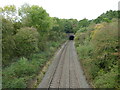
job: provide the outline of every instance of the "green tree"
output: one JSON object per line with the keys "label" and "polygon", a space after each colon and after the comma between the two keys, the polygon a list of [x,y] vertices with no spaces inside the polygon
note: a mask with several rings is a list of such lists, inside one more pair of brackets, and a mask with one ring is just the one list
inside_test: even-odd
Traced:
{"label": "green tree", "polygon": [[15,30],[13,25],[11,21],[8,20],[3,17],[2,18],[2,57],[3,61],[2,59],[3,65],[3,66],[9,64],[9,62],[13,61],[11,60],[15,55],[14,54],[15,44],[13,39],[13,35]]}
{"label": "green tree", "polygon": [[41,35],[41,32],[45,32],[52,28],[51,25],[51,17],[50,19],[48,12],[47,14],[46,10],[43,9],[43,8],[36,5],[30,6],[28,4],[24,4],[20,9],[19,7],[19,14],[22,18],[22,23],[26,26],[32,27],[32,26],[36,28],[37,28],[38,31]]}
{"label": "green tree", "polygon": [[78,24],[79,26],[79,28],[87,27],[90,23],[88,19],[85,18],[85,19],[80,20]]}
{"label": "green tree", "polygon": [[52,30],[52,20],[50,16],[49,18],[49,14],[46,12],[47,11],[43,9],[43,8],[36,5],[29,6],[28,4],[24,4],[20,9],[19,7],[19,15],[23,18],[21,19],[23,26],[32,27],[36,28],[40,35],[39,40],[38,47],[39,45],[39,47],[42,51],[45,50],[46,46],[46,44],[48,37],[48,33],[51,28]]}
{"label": "green tree", "polygon": [[111,22],[113,18],[119,18],[119,15],[120,11],[116,11],[111,10],[107,11],[106,12],[106,13],[101,14],[101,15],[93,21],[96,23],[97,25],[97,23],[106,22]]}
{"label": "green tree", "polygon": [[14,35],[14,39],[16,46],[15,53],[16,51],[16,56],[26,56],[26,57],[33,53],[38,51],[38,40],[39,34],[36,29],[27,27],[23,28],[19,29],[19,30],[15,36]]}
{"label": "green tree", "polygon": [[2,17],[3,15],[5,19],[6,17],[6,19],[11,21],[14,22],[18,19],[17,15],[17,11],[15,5],[7,5],[2,8],[1,9]]}

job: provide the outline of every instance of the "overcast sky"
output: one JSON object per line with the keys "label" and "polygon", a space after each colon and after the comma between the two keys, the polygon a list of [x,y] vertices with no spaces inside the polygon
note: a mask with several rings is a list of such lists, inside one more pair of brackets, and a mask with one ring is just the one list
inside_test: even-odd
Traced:
{"label": "overcast sky", "polygon": [[6,5],[16,5],[14,6],[19,7],[25,3],[27,3],[31,5],[37,5],[41,6],[48,12],[51,17],[65,18],[67,19],[72,18],[80,20],[84,18],[90,19],[94,19],[96,18],[104,12],[105,12],[109,10],[118,10],[118,3],[120,0],[0,0],[0,7],[4,7]]}

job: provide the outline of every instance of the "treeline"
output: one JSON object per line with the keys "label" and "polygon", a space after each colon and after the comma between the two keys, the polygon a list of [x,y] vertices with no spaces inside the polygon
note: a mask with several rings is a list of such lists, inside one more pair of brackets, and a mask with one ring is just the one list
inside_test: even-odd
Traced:
{"label": "treeline", "polygon": [[[24,88],[28,87],[28,81],[32,79],[37,76],[37,75],[45,64],[54,54],[57,49],[62,43],[66,41],[67,37],[66,33],[71,32],[76,32],[77,28],[78,21],[75,19],[61,19],[54,17],[50,17],[48,13],[43,8],[36,5],[31,6],[27,4],[23,4],[18,10],[14,5],[9,5],[2,8],[0,8],[1,12],[2,22],[2,57],[3,75],[2,73],[3,78],[2,82],[3,88]],[[38,82],[40,79],[39,77]]]}
{"label": "treeline", "polygon": [[[30,6],[26,4],[22,6],[20,6],[22,7],[18,9],[20,10],[16,10],[16,7],[12,5],[10,6],[5,6],[4,8],[0,8],[2,9],[2,38],[3,48],[2,46],[3,52],[3,66],[5,66],[9,64],[12,60],[14,57],[22,57],[20,56],[28,57],[33,53],[41,51],[45,51],[48,47],[47,48],[49,42],[47,41],[59,41],[65,37],[65,33],[68,32],[76,32],[77,28],[78,21],[75,19],[68,19],[70,20],[64,19],[60,19],[52,17],[50,17],[48,13],[41,7],[35,5],[31,6]],[[19,12],[18,16],[17,13],[17,12]]]}
{"label": "treeline", "polygon": [[119,39],[118,32],[119,28],[118,27],[118,21],[120,18],[120,11],[113,11],[111,10],[104,13],[98,17],[99,18],[93,20],[89,20],[85,19],[80,21],[82,23],[78,26],[80,27],[76,34],[75,35],[75,43],[79,57],[83,67],[88,80],[92,86],[92,87],[97,88],[120,88],[119,83],[120,82],[118,66],[119,54],[119,44],[118,37]]}

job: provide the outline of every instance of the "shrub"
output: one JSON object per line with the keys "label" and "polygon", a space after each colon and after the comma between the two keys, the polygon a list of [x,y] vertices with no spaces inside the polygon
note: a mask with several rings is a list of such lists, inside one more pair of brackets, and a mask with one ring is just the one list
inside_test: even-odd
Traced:
{"label": "shrub", "polygon": [[77,47],[77,50],[79,54],[81,59],[85,59],[86,58],[91,57],[92,51],[93,49],[91,44],[87,45],[79,45],[79,47]]}
{"label": "shrub", "polygon": [[38,65],[37,64],[33,64],[30,62],[25,58],[21,58],[14,66],[14,68],[15,66],[14,71],[17,77],[27,76],[31,76],[32,74],[36,72],[36,70],[38,67]]}
{"label": "shrub", "polygon": [[13,35],[15,30],[13,26],[11,21],[4,19],[4,17],[2,17],[2,65],[5,66],[12,62],[11,57],[12,59],[15,55],[14,56],[15,43],[12,36]]}
{"label": "shrub", "polygon": [[[37,73],[39,72],[37,71],[41,69],[39,68],[44,65],[46,61],[46,60],[40,58],[40,59],[37,58],[35,59],[36,56],[34,54],[34,58],[30,61],[29,61],[25,58],[24,57],[19,59],[18,61],[14,63],[10,66],[5,68],[3,71],[3,88],[17,88],[15,87],[20,88],[18,87],[23,88],[27,87],[27,80],[28,80]],[[39,55],[40,57],[40,54]]]}
{"label": "shrub", "polygon": [[26,88],[27,86],[26,82],[25,84],[25,79],[23,78],[14,78],[10,80],[8,80],[10,81],[6,80],[5,85],[3,82],[3,88]]}
{"label": "shrub", "polygon": [[3,72],[3,81],[2,79],[3,83],[2,81],[3,87],[4,88],[17,88],[15,87],[20,88],[26,88],[26,82],[25,77],[22,76],[27,75],[29,75],[34,72],[32,71],[35,70],[31,68],[29,62],[28,63],[27,59],[23,58],[21,58],[18,62],[14,63],[9,67],[4,69]]}
{"label": "shrub", "polygon": [[24,28],[19,29],[18,33],[14,36],[14,38],[16,46],[16,52],[17,56],[28,56],[33,53],[37,51],[38,51],[38,37],[39,35],[36,29],[26,27]]}
{"label": "shrub", "polygon": [[5,66],[12,62],[12,60],[11,60],[15,55],[14,54],[16,45],[15,47],[15,43],[12,36],[6,36],[6,38],[2,39],[2,62],[3,66]]}
{"label": "shrub", "polygon": [[117,88],[117,82],[118,76],[117,78],[118,74],[118,66],[117,65],[113,67],[110,72],[107,72],[107,73],[102,70],[101,72],[101,69],[98,73],[99,77],[98,75],[94,80],[94,83],[97,89],[98,88]]}

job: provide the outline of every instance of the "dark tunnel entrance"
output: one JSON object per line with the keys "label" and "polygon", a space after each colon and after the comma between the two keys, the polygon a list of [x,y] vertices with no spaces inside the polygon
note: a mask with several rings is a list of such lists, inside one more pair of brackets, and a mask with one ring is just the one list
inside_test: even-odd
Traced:
{"label": "dark tunnel entrance", "polygon": [[72,35],[70,35],[69,38],[69,40],[74,40],[74,36]]}

